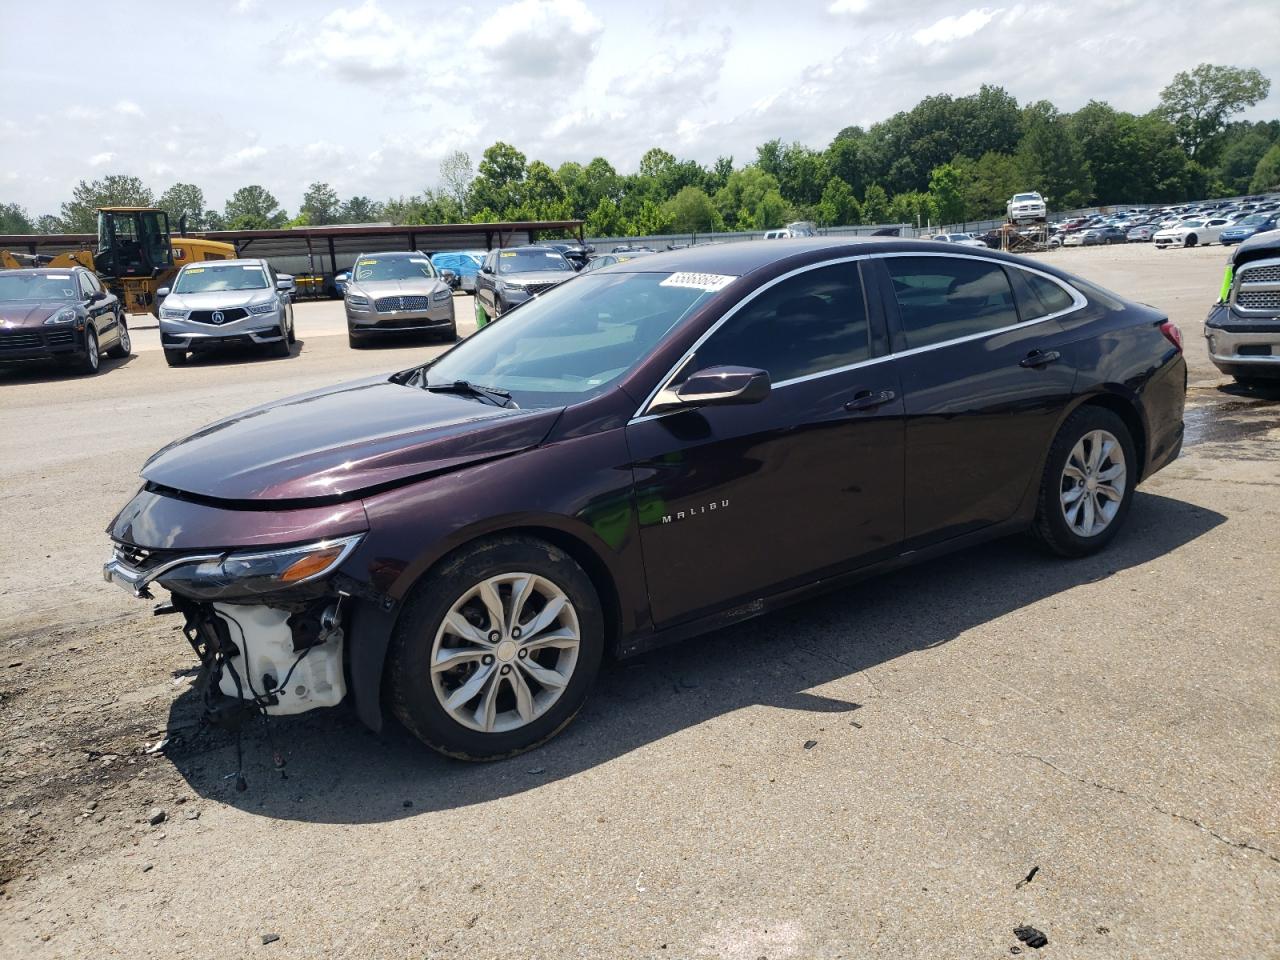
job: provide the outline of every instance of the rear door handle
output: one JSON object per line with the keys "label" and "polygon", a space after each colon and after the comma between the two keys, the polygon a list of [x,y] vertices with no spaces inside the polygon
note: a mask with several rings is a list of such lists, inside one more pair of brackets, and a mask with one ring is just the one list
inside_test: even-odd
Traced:
{"label": "rear door handle", "polygon": [[1037,368],[1045,366],[1060,359],[1061,355],[1058,351],[1042,351],[1037,349],[1032,351],[1025,357],[1019,361],[1020,366],[1027,368]]}
{"label": "rear door handle", "polygon": [[891,390],[874,391],[866,390],[860,392],[851,400],[845,403],[845,411],[856,411],[873,409],[893,401],[897,395]]}

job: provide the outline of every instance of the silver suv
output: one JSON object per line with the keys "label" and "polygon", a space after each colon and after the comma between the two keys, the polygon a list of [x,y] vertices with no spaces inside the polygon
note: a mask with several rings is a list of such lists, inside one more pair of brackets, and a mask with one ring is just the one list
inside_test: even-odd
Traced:
{"label": "silver suv", "polygon": [[188,264],[179,271],[171,288],[160,288],[156,294],[163,299],[159,312],[161,340],[166,360],[171,367],[186,363],[189,354],[224,345],[261,345],[269,347],[274,355],[288,357],[295,339],[293,308],[289,291],[291,281],[279,277],[267,261],[262,259],[236,259]]}
{"label": "silver suv", "polygon": [[360,254],[349,273],[339,274],[336,279],[345,285],[344,302],[350,347],[361,348],[375,336],[402,334],[413,332],[437,332],[450,342],[458,339],[450,282],[455,275],[452,270],[438,271],[426,255],[415,250]]}

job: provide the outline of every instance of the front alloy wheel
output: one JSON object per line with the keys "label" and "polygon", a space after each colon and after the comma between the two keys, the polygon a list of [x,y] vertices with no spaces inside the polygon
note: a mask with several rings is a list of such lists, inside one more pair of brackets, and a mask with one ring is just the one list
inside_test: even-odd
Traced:
{"label": "front alloy wheel", "polygon": [[422,742],[447,755],[472,761],[508,757],[540,744],[559,732],[580,710],[598,670],[605,647],[605,622],[593,581],[573,558],[553,544],[524,536],[506,535],[480,541],[459,551],[428,573],[411,592],[396,627],[389,652],[387,688],[395,714]]}
{"label": "front alloy wheel", "polygon": [[432,649],[431,669],[433,690],[442,707],[462,726],[486,733],[511,731],[535,721],[557,702],[572,678],[581,644],[578,616],[566,593],[553,582],[535,574],[523,571],[490,577],[469,589],[454,603],[438,629]]}

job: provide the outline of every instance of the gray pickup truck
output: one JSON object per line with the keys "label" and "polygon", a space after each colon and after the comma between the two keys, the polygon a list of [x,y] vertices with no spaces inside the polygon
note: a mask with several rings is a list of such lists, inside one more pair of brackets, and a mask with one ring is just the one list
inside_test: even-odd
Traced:
{"label": "gray pickup truck", "polygon": [[1280,229],[1253,235],[1234,250],[1226,268],[1219,297],[1206,318],[1204,330],[1211,360],[1219,370],[1245,385],[1267,381],[1280,384]]}

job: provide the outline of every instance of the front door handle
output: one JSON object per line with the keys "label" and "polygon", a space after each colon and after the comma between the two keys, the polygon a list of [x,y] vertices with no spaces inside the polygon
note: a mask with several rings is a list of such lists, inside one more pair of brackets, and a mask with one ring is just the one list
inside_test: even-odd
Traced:
{"label": "front door handle", "polygon": [[872,391],[866,390],[860,392],[851,400],[845,403],[845,411],[853,411],[870,410],[891,402],[895,399],[895,393],[890,390]]}
{"label": "front door handle", "polygon": [[1018,362],[1023,368],[1041,368],[1060,359],[1061,355],[1058,351],[1043,351],[1036,349],[1027,354],[1028,355]]}

